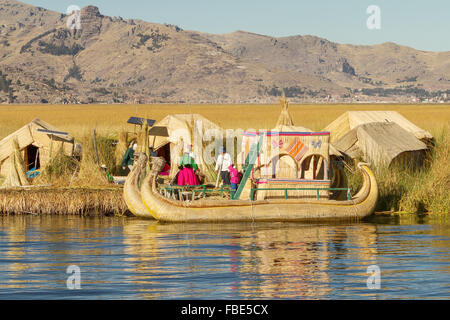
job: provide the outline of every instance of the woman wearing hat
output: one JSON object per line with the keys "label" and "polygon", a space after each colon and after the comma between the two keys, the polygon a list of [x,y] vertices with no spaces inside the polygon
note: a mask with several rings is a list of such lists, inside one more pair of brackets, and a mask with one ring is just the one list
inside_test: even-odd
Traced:
{"label": "woman wearing hat", "polygon": [[198,166],[195,162],[195,156],[193,152],[192,151],[192,145],[187,145],[189,146],[186,146],[183,154],[181,158],[180,159],[180,164],[181,166],[185,166],[189,164],[196,172],[198,170]]}

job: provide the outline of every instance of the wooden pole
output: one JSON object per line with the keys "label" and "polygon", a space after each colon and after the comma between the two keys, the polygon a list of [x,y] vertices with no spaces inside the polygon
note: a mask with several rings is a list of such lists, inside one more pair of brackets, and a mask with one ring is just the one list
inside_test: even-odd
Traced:
{"label": "wooden pole", "polygon": [[218,188],[220,177],[220,168],[217,174],[217,178],[216,181],[215,188]]}
{"label": "wooden pole", "polygon": [[98,164],[99,166],[99,157],[97,145],[96,135],[96,131],[97,130],[93,129],[93,139],[94,147],[96,155],[97,166]]}
{"label": "wooden pole", "polygon": [[37,164],[39,153],[39,149],[38,147],[36,154],[34,166],[37,170],[38,168],[37,169]]}
{"label": "wooden pole", "polygon": [[51,158],[52,154],[53,137],[53,134],[50,134],[50,149],[49,154],[50,152],[49,158]]}

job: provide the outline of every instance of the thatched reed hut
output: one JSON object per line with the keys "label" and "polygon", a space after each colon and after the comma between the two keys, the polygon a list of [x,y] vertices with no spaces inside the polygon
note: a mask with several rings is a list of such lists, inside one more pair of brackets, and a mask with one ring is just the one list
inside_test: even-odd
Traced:
{"label": "thatched reed hut", "polygon": [[[53,126],[37,118],[0,141],[0,175],[6,176],[9,171],[10,162],[8,160],[14,151],[13,144],[13,140],[17,141],[25,166],[25,170],[38,169],[45,166],[51,158],[52,154],[56,154],[62,148],[65,155],[72,156],[74,147],[74,138],[65,134],[60,130]],[[52,134],[44,132],[39,132],[39,129],[53,132]]]}
{"label": "thatched reed hut", "polygon": [[395,163],[412,166],[421,166],[425,157],[425,153],[429,146],[433,145],[433,136],[427,131],[420,128],[395,111],[348,111],[339,117],[325,128],[324,131],[330,131],[330,142],[350,160],[355,160],[362,159],[363,161],[370,162],[374,167],[388,166]]}
{"label": "thatched reed hut", "polygon": [[[171,167],[170,177],[175,176],[178,170],[178,165],[183,154],[192,145],[192,151],[195,156],[195,161],[201,171],[209,181],[214,180],[214,164],[204,158],[205,150],[205,135],[218,135],[223,134],[223,129],[216,124],[204,117],[198,114],[176,114],[169,115],[154,125],[150,131],[149,142],[149,146],[153,148],[158,154],[158,156],[162,156]],[[166,134],[159,134],[160,131],[165,131]],[[153,136],[152,132],[158,132]],[[211,136],[211,140],[215,139]]]}
{"label": "thatched reed hut", "polygon": [[336,148],[347,155],[352,159],[361,159],[372,164],[376,167],[388,166],[394,164],[405,166],[416,167],[422,165],[428,148],[425,144],[409,132],[396,123],[390,122],[374,122],[358,126],[343,136],[334,144]]}

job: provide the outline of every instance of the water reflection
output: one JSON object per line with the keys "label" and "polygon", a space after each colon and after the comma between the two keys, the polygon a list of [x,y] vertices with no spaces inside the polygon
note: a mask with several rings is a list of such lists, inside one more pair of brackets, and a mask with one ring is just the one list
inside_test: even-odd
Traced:
{"label": "water reflection", "polygon": [[[222,274],[228,281],[221,283],[214,282],[216,287],[206,284],[204,288],[198,288],[204,294],[214,295],[217,290],[230,297],[249,298],[318,298],[331,294],[329,267],[330,259],[342,259],[347,260],[353,255],[368,266],[376,261],[376,227],[372,225],[363,225],[356,228],[343,225],[330,226],[322,225],[276,224],[234,224],[218,225],[174,224],[168,225],[137,221],[124,224],[124,238],[129,259],[133,261],[136,274],[141,274],[143,281],[148,281],[147,274],[156,271],[160,277],[171,279],[181,275],[208,274],[212,276]],[[184,289],[193,292],[203,279],[196,279],[199,281]],[[172,268],[177,261],[175,275]],[[360,285],[365,285],[364,280]],[[170,293],[169,289],[164,294]]]}
{"label": "water reflection", "polygon": [[[124,218],[32,217],[0,217],[0,298],[38,298],[167,299],[177,298],[200,299],[278,299],[383,298],[449,297],[449,232],[448,223],[421,224],[373,221],[369,223],[323,225],[285,223],[231,224],[162,224],[152,221]],[[74,263],[82,269],[82,290],[75,292],[66,289],[66,268]],[[376,264],[382,269],[382,290],[375,291],[367,289],[367,267]]]}

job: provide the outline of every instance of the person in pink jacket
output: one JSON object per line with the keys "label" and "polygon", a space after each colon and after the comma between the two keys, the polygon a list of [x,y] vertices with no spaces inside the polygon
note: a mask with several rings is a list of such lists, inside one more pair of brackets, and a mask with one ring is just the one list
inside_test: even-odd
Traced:
{"label": "person in pink jacket", "polygon": [[232,165],[231,164],[228,168],[228,170],[230,173],[231,191],[231,196],[232,198],[237,190],[237,187],[239,183],[239,173],[236,168]]}
{"label": "person in pink jacket", "polygon": [[184,167],[183,166],[179,166],[179,172],[177,174],[177,184],[178,186],[182,186],[186,183],[184,183],[185,179],[185,175],[183,171]]}
{"label": "person in pink jacket", "polygon": [[178,185],[181,186],[189,185],[190,186],[195,186],[199,185],[199,181],[193,169],[192,169],[191,165],[188,164],[183,167],[179,173],[178,178]]}

